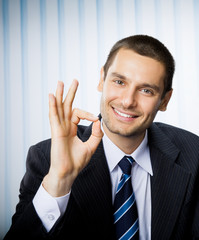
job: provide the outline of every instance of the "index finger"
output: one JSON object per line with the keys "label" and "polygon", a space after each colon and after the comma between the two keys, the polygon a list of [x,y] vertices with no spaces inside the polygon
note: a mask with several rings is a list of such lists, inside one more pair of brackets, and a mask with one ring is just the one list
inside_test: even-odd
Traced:
{"label": "index finger", "polygon": [[64,115],[66,120],[70,120],[72,115],[72,106],[75,96],[79,83],[76,79],[74,79],[70,87],[66,96],[63,104],[64,108]]}

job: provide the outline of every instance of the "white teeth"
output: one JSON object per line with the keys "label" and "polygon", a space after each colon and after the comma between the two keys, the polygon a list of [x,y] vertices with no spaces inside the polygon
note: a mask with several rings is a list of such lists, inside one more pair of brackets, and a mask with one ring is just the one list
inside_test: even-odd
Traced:
{"label": "white teeth", "polygon": [[133,116],[122,113],[115,109],[114,110],[115,112],[121,116],[124,117],[128,118],[132,118]]}

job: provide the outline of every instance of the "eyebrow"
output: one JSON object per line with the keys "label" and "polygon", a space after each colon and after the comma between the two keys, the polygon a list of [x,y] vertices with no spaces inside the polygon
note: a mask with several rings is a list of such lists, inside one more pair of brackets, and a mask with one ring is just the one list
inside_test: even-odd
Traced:
{"label": "eyebrow", "polygon": [[114,72],[110,74],[114,77],[116,77],[124,80],[127,79],[125,76],[120,74],[116,72]]}
{"label": "eyebrow", "polygon": [[[160,92],[160,87],[155,84],[152,84],[144,83],[140,85],[143,87],[145,87],[153,89],[157,92]],[[116,77],[122,80],[126,80],[127,79],[126,76],[120,74],[116,72],[114,72],[110,74],[114,77]]]}
{"label": "eyebrow", "polygon": [[157,92],[160,92],[160,89],[157,85],[153,84],[145,84],[147,83],[141,85],[144,87],[145,87],[153,89]]}

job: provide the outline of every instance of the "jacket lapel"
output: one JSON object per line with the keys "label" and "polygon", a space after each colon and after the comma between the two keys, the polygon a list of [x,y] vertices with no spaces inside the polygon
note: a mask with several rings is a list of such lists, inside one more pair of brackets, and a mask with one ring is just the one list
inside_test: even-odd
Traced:
{"label": "jacket lapel", "polygon": [[186,192],[190,177],[190,173],[181,167],[178,163],[178,157],[180,153],[178,149],[170,140],[154,123],[149,130],[149,145],[150,149],[153,172],[153,176],[151,178],[151,185],[152,207],[152,239],[170,239],[173,230],[178,217],[179,212],[181,208]]}
{"label": "jacket lapel", "polygon": [[[110,223],[112,226],[112,198],[111,181],[108,167],[104,152],[102,140],[95,153],[92,157],[87,167],[83,169],[74,183],[72,190],[73,195],[75,199],[86,219],[91,219],[98,222],[102,225],[103,223],[104,228],[109,228],[110,233]],[[91,126],[89,126],[84,133],[82,137],[81,136],[82,141],[86,141],[89,137],[91,133]],[[97,228],[97,223],[95,225]]]}

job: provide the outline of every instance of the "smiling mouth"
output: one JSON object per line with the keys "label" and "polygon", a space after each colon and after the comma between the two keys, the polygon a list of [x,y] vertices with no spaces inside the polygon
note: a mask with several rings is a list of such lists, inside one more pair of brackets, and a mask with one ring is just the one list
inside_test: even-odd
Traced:
{"label": "smiling mouth", "polygon": [[123,113],[114,108],[113,109],[116,113],[122,117],[129,118],[136,118],[139,116],[133,115],[131,115]]}

